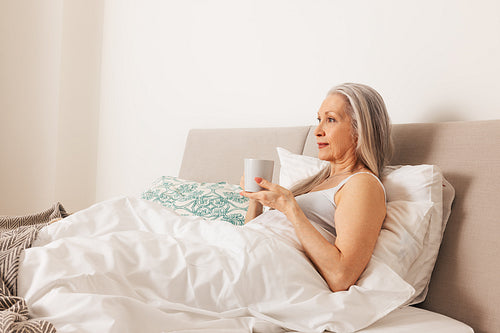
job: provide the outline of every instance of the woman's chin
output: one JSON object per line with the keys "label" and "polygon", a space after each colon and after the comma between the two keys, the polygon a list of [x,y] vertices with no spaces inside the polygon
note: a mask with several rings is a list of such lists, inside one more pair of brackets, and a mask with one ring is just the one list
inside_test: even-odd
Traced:
{"label": "woman's chin", "polygon": [[323,154],[321,154],[321,151],[318,155],[318,159],[325,161],[330,161],[329,157],[327,155]]}

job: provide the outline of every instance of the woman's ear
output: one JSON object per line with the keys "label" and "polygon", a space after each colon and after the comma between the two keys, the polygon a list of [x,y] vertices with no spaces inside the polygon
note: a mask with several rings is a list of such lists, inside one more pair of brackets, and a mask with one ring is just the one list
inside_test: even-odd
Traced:
{"label": "woman's ear", "polygon": [[353,142],[355,147],[358,148],[359,148],[358,135],[357,133],[352,133]]}

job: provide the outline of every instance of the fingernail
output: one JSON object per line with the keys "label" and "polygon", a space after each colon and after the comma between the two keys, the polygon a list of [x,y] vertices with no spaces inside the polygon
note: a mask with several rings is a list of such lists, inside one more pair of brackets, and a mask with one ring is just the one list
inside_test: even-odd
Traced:
{"label": "fingernail", "polygon": [[260,177],[255,177],[254,180],[258,183],[262,182],[263,179]]}

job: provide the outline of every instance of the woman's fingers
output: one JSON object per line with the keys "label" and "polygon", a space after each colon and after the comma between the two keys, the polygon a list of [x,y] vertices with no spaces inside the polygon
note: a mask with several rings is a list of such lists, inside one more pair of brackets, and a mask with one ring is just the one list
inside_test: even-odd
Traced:
{"label": "woman's fingers", "polygon": [[287,205],[289,204],[290,198],[293,198],[290,191],[278,185],[268,181],[260,177],[255,177],[255,181],[264,189],[263,191],[253,192],[241,192],[240,194],[246,197],[257,201],[266,206],[280,210],[280,211],[286,209]]}
{"label": "woman's fingers", "polygon": [[259,177],[255,177],[254,179],[259,185],[260,186],[265,189],[269,190],[273,190],[275,184],[272,183],[263,178]]}
{"label": "woman's fingers", "polygon": [[243,174],[240,179],[240,186],[244,191],[245,189],[245,185],[244,187],[245,179]]}
{"label": "woman's fingers", "polygon": [[263,205],[266,205],[267,203],[265,199],[262,195],[262,192],[264,191],[254,192],[249,192],[243,191],[239,194],[251,200],[258,202]]}

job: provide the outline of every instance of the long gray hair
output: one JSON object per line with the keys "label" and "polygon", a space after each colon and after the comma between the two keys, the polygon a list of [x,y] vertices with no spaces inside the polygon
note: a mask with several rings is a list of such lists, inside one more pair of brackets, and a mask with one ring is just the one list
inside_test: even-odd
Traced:
{"label": "long gray hair", "polygon": [[[377,176],[380,176],[381,172],[392,156],[393,145],[391,135],[391,122],[384,101],[378,92],[367,85],[355,83],[345,83],[331,88],[327,95],[338,94],[344,96],[346,100],[346,107],[345,112],[350,117],[353,135],[357,142],[356,153],[359,160],[372,172]],[[318,174],[308,178],[300,182],[291,189],[293,195],[300,195],[308,192],[321,183],[330,175],[330,167],[327,167]]]}

